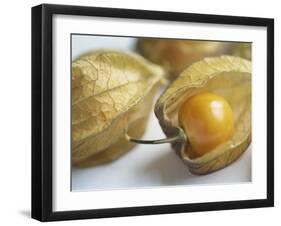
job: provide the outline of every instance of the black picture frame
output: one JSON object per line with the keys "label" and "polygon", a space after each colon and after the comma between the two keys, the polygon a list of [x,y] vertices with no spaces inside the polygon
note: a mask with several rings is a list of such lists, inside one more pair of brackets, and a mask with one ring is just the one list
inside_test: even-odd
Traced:
{"label": "black picture frame", "polygon": [[[274,19],[215,15],[152,11],[124,9],[58,5],[43,4],[32,8],[32,218],[42,221],[71,220],[75,219],[98,218],[173,213],[203,211],[237,209],[247,208],[268,207],[274,206]],[[117,18],[139,19],[204,23],[218,24],[237,25],[258,26],[267,28],[267,198],[263,199],[242,201],[233,201],[204,203],[186,204],[174,204],[168,205],[102,209],[55,212],[52,209],[53,196],[52,195],[52,125],[53,98],[52,89],[53,85],[52,72],[52,19],[54,14],[90,16]]]}

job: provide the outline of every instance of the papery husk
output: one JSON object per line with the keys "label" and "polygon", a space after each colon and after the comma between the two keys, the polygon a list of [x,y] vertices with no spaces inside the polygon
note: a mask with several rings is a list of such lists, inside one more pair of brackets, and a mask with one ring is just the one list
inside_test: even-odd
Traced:
{"label": "papery husk", "polygon": [[72,63],[72,163],[77,166],[83,167],[92,166],[114,160],[130,150],[135,146],[125,139],[125,135],[128,130],[140,138],[145,131],[147,121],[151,110],[154,95],[159,86],[159,82],[162,77],[164,72],[161,67],[152,64],[143,58],[134,54],[110,50],[102,50],[86,54],[80,57]]}
{"label": "papery husk", "polygon": [[140,38],[137,44],[137,49],[143,56],[151,61],[164,67],[167,73],[169,80],[175,80],[182,71],[193,63],[197,61],[201,60],[206,57],[217,56],[228,53],[232,46],[231,43],[223,42],[210,41],[196,40],[178,40],[168,39],[146,38]]}
{"label": "papery husk", "polygon": [[188,137],[172,143],[172,147],[187,166],[192,173],[197,174],[207,174],[222,168],[228,165],[237,159],[247,148],[251,141],[251,63],[244,59],[238,57],[224,56],[219,57],[207,58],[192,65],[184,71],[181,74],[167,89],[158,100],[155,106],[155,113],[163,130],[167,137],[174,137],[183,132],[178,123],[178,113],[181,106],[186,99],[195,94],[204,91],[209,91],[222,96],[228,101],[232,108],[234,115],[234,122],[235,130],[234,134],[230,140],[218,146],[203,156],[196,158],[193,157],[192,149],[188,141]]}
{"label": "papery husk", "polygon": [[235,43],[232,48],[230,52],[231,55],[240,57],[250,60],[252,59],[252,44],[250,43]]}

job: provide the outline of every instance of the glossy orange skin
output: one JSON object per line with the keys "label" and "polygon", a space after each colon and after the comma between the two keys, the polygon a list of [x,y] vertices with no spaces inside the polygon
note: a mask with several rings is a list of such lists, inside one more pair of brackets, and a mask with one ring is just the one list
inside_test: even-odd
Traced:
{"label": "glossy orange skin", "polygon": [[203,92],[190,97],[186,100],[181,107],[179,113],[179,122],[180,126],[184,129],[192,148],[193,154],[197,157],[201,156],[210,151],[217,146],[225,142],[231,138],[233,134],[234,130],[234,121],[233,112],[231,107],[224,97],[218,95],[210,92]]}

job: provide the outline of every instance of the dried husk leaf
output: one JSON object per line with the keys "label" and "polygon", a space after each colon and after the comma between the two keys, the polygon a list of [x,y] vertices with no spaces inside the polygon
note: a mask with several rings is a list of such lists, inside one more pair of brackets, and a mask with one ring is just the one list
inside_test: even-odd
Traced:
{"label": "dried husk leaf", "polygon": [[[97,165],[105,163],[116,159],[120,156],[126,153],[132,149],[136,144],[132,142],[128,142],[128,141],[125,137],[121,137],[120,140],[113,145],[102,151],[95,154],[94,154],[88,158],[87,158],[76,163],[77,166],[82,167],[88,167]],[[142,137],[146,129],[146,128],[148,117],[146,117],[138,119],[130,124],[128,130],[128,134],[130,134],[135,137],[140,138]]]}
{"label": "dried husk leaf", "polygon": [[141,38],[138,42],[137,47],[138,51],[145,57],[155,63],[159,64],[164,67],[167,72],[168,78],[172,80],[176,79],[179,74],[187,67],[193,63],[197,61],[201,60],[206,57],[217,56],[223,54],[228,53],[232,45],[229,43],[223,42],[195,40],[183,40],[161,39],[145,38]]}
{"label": "dried husk leaf", "polygon": [[141,137],[145,130],[147,120],[152,107],[153,98],[164,72],[160,67],[152,64],[143,58],[131,53],[127,53],[110,50],[101,50],[84,55],[75,60],[72,65],[72,161],[74,165],[81,166],[88,166],[103,163],[117,158],[134,146],[129,142],[125,140],[125,135],[128,130],[137,130],[136,136]]}
{"label": "dried husk leaf", "polygon": [[184,131],[179,127],[178,120],[178,111],[184,101],[191,96],[202,91],[210,91],[218,94],[227,99],[231,106],[234,113],[234,117],[235,131],[233,137],[228,141],[218,146],[203,156],[196,158],[193,157],[192,150],[187,140],[182,140],[172,143],[172,147],[188,167],[191,172],[195,174],[206,174],[227,166],[238,158],[247,148],[251,141],[251,62],[238,57],[224,56],[219,57],[207,58],[192,65],[183,72],[167,89],[158,100],[155,106],[155,113],[163,130],[167,137],[173,137]]}

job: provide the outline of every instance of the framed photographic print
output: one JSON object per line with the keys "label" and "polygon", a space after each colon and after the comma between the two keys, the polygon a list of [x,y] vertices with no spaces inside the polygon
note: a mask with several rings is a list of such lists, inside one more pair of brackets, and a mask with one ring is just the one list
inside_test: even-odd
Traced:
{"label": "framed photographic print", "polygon": [[141,215],[248,208],[267,207],[274,205],[274,55],[274,19],[152,11],[43,4],[32,8],[32,217],[41,221],[48,221]]}

